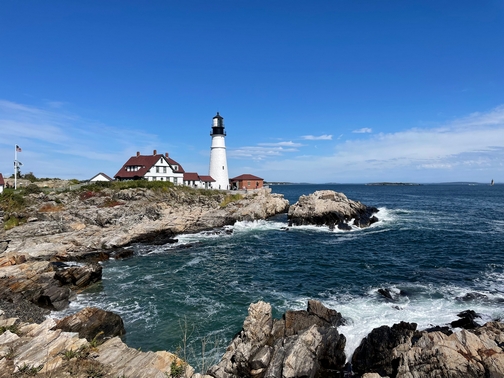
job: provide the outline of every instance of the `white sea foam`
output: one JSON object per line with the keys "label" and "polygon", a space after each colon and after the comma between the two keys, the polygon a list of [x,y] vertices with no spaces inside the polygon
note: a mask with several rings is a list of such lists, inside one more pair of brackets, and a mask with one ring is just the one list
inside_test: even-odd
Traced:
{"label": "white sea foam", "polygon": [[253,221],[240,221],[235,223],[233,227],[234,232],[238,232],[261,231],[277,230],[283,228],[281,227],[286,227],[286,223],[282,222],[275,221],[259,220],[255,220]]}
{"label": "white sea foam", "polygon": [[[417,329],[421,330],[435,326],[446,326],[458,319],[457,314],[465,310],[472,309],[482,316],[476,321],[481,324],[496,318],[501,318],[503,313],[501,306],[494,302],[493,304],[483,303],[477,301],[469,303],[456,299],[464,296],[470,291],[463,288],[451,286],[441,287],[429,287],[423,286],[416,288],[424,293],[413,298],[401,297],[394,301],[387,301],[376,293],[377,289],[370,289],[367,296],[359,297],[334,297],[323,301],[326,306],[334,309],[341,313],[346,320],[348,324],[338,327],[338,331],[345,336],[347,340],[345,350],[348,359],[350,359],[353,353],[360,343],[373,329],[384,325],[391,326],[402,321],[418,324]],[[388,287],[394,298],[401,291],[396,287]]]}

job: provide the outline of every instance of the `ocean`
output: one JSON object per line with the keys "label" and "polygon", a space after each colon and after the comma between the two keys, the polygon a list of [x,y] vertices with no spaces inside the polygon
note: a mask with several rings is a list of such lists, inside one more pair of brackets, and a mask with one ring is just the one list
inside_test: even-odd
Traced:
{"label": "ocean", "polygon": [[[347,323],[338,330],[347,337],[346,353],[349,358],[362,339],[374,328],[404,321],[417,323],[419,329],[448,324],[456,319],[459,312],[472,309],[481,315],[480,323],[504,317],[504,185],[474,184],[441,184],[406,186],[343,185],[272,185],[273,193],[282,193],[292,205],[301,196],[324,188],[344,193],[348,198],[379,208],[379,221],[368,228],[348,231],[330,230],[326,227],[304,226],[285,229],[288,220],[285,213],[265,221],[241,222],[221,230],[178,236],[178,243],[159,246],[140,244],[132,246],[135,252],[133,259],[103,261],[103,281],[80,294],[59,317],[87,306],[95,306],[118,313],[125,322],[126,331],[125,342],[131,347],[145,351],[167,350],[185,357],[197,371],[220,358],[232,338],[241,329],[249,304],[261,300],[271,303],[274,316],[278,318],[288,309],[306,309],[308,299],[316,299],[342,314]],[[391,292],[392,299],[380,295],[379,288]]]}

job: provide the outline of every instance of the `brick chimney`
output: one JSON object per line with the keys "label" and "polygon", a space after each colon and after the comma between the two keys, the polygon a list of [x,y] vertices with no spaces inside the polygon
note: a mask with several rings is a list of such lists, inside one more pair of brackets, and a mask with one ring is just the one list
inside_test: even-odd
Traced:
{"label": "brick chimney", "polygon": [[157,155],[157,150],[153,150],[153,155]]}
{"label": "brick chimney", "polygon": [[167,158],[169,158],[169,155],[167,151],[165,154],[166,159]]}
{"label": "brick chimney", "polygon": [[138,151],[137,150],[136,156],[139,157],[140,156],[140,152]]}

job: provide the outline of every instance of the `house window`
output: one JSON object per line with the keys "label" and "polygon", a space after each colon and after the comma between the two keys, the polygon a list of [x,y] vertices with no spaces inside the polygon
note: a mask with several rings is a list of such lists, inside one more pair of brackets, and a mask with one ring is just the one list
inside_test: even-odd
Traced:
{"label": "house window", "polygon": [[166,173],[167,171],[167,169],[165,165],[163,168],[163,173]]}
{"label": "house window", "polygon": [[160,171],[160,167],[156,166],[156,173],[159,173]]}
{"label": "house window", "polygon": [[250,186],[250,181],[248,181],[247,184],[247,186]]}
{"label": "house window", "polygon": [[178,179],[179,178],[175,177],[173,179],[174,184],[177,184],[178,183]]}
{"label": "house window", "polygon": [[173,168],[174,171],[178,171],[178,166],[176,165],[174,165]]}

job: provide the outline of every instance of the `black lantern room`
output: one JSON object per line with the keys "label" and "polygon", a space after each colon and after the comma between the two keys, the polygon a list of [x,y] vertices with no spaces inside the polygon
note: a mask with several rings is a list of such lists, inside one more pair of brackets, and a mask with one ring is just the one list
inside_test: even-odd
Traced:
{"label": "black lantern room", "polygon": [[219,112],[217,112],[216,116],[213,117],[212,131],[210,135],[223,135],[225,136],[226,134],[224,130],[224,126],[223,117],[220,116]]}

